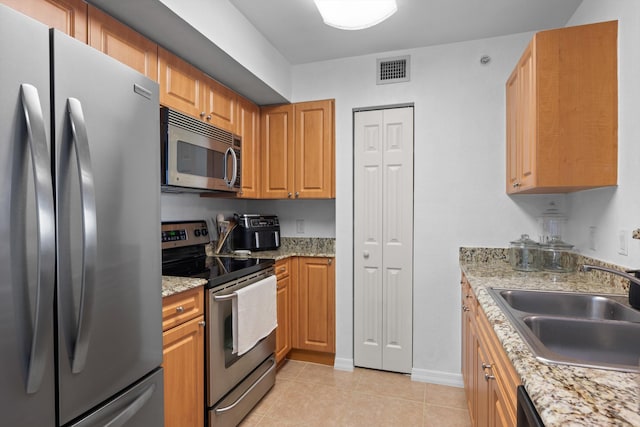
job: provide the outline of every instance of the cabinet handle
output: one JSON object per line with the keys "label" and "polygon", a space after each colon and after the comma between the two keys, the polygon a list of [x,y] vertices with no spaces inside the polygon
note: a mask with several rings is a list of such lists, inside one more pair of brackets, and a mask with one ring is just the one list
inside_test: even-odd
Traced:
{"label": "cabinet handle", "polygon": [[279,267],[279,272],[284,272],[286,271],[286,267],[281,267],[280,269]]}
{"label": "cabinet handle", "polygon": [[177,307],[176,308],[176,312],[179,313],[183,313],[185,311],[183,306],[179,306]]}
{"label": "cabinet handle", "polygon": [[468,312],[469,310],[469,309],[466,305],[462,305],[462,308],[463,312]]}
{"label": "cabinet handle", "polygon": [[486,373],[484,375],[486,381],[492,380],[496,378],[495,377],[494,375],[490,375]]}
{"label": "cabinet handle", "polygon": [[198,322],[198,324],[200,327],[204,327],[206,324],[206,322],[205,321],[202,321]]}
{"label": "cabinet handle", "polygon": [[492,368],[492,364],[482,363],[481,365],[483,370],[490,369]]}
{"label": "cabinet handle", "polygon": [[370,255],[369,251],[364,251],[363,253],[363,257],[366,259],[368,259]]}
{"label": "cabinet handle", "polygon": [[468,294],[467,296],[466,294],[466,298],[468,299],[473,298],[473,296]]}
{"label": "cabinet handle", "polygon": [[333,261],[332,257],[331,259],[330,257],[328,260],[328,265],[331,265]]}
{"label": "cabinet handle", "polygon": [[516,188],[520,186],[521,184],[518,182],[514,182],[513,185],[514,188]]}

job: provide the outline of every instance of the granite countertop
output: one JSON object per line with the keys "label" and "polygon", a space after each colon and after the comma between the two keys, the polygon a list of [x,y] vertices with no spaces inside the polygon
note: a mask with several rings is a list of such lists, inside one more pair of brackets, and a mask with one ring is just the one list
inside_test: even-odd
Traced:
{"label": "granite countertop", "polygon": [[[331,238],[293,238],[283,237],[280,246],[277,250],[259,251],[255,251],[248,255],[239,255],[232,253],[222,253],[217,256],[240,256],[254,258],[265,258],[279,260],[294,256],[323,257],[335,257],[335,239]],[[211,252],[211,248],[208,248],[208,255],[215,255]]]}
{"label": "granite countertop", "polygon": [[[294,256],[327,257],[335,257],[335,239],[329,238],[289,238],[283,237],[280,248],[273,251],[262,251],[254,252],[249,255],[242,255],[243,257],[258,258],[264,258],[278,260]],[[166,276],[162,276],[162,298],[167,297],[196,287],[203,286],[207,283],[207,279]],[[240,256],[232,253],[221,253],[216,256]],[[208,255],[213,256],[212,245],[208,245],[207,250]]]}
{"label": "granite countertop", "polygon": [[494,249],[462,248],[460,252],[460,266],[474,291],[481,306],[542,419],[547,427],[576,426],[640,426],[640,374],[545,363],[536,359],[511,323],[487,292],[486,287],[529,289],[619,294],[626,294],[625,281],[590,273],[574,273],[559,275],[544,272],[526,273],[514,271],[506,261],[506,250]]}

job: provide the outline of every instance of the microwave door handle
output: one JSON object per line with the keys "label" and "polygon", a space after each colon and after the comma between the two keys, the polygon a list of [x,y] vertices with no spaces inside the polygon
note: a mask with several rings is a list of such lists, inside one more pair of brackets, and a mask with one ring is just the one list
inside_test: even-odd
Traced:
{"label": "microwave door handle", "polygon": [[238,171],[238,161],[237,156],[234,149],[230,148],[233,161],[233,173],[231,179],[229,183],[229,188],[232,188],[236,180]]}
{"label": "microwave door handle", "polygon": [[82,215],[83,248],[82,259],[82,273],[80,297],[80,303],[71,368],[73,374],[81,372],[85,366],[88,350],[91,331],[91,323],[96,275],[97,253],[97,222],[95,192],[95,186],[85,119],[80,101],[74,98],[68,98],[68,110],[73,139],[76,150],[76,159],[80,184]]}
{"label": "microwave door handle", "polygon": [[[232,147],[230,147],[225,151],[224,160],[224,180],[228,188],[232,188],[237,176],[237,157]],[[231,178],[227,181],[227,175],[228,169],[227,171],[228,159],[229,155],[231,155],[233,164],[232,174]]]}
{"label": "microwave door handle", "polygon": [[21,97],[30,150],[35,190],[36,204],[37,236],[37,278],[35,307],[35,316],[32,334],[26,381],[26,394],[32,394],[38,392],[45,372],[47,351],[47,327],[53,319],[54,285],[55,269],[55,229],[53,191],[50,166],[50,155],[46,137],[45,125],[38,92],[36,88],[29,84],[21,84]]}

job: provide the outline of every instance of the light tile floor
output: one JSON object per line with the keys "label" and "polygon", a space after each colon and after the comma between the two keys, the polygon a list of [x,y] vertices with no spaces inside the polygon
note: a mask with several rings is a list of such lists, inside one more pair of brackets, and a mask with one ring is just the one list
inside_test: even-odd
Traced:
{"label": "light tile floor", "polygon": [[351,372],[338,371],[328,366],[289,360],[277,373],[276,384],[240,425],[244,427],[291,426],[378,426],[469,427],[470,423],[464,389],[411,381],[408,375],[358,368]]}

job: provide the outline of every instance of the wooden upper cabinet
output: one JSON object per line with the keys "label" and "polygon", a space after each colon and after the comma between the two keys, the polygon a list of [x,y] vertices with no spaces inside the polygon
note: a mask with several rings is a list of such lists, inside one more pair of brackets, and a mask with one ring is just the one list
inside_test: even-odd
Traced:
{"label": "wooden upper cabinet", "polygon": [[205,118],[206,121],[216,126],[232,132],[236,131],[237,123],[237,94],[213,79],[207,78],[203,87],[204,93],[203,102],[204,100],[203,110],[206,113]]}
{"label": "wooden upper cabinet", "polygon": [[96,8],[89,5],[88,10],[88,44],[106,54],[129,66],[153,80],[158,82],[158,65],[157,44],[146,38],[132,29]]}
{"label": "wooden upper cabinet", "polygon": [[241,160],[241,178],[242,188],[239,196],[243,198],[258,198],[260,195],[260,165],[261,161],[260,152],[260,110],[258,106],[250,101],[238,96],[237,101],[237,116],[235,133],[242,137]]}
{"label": "wooden upper cabinet", "polygon": [[328,198],[335,197],[333,188],[334,170],[334,100],[329,100],[306,102],[294,104],[295,120],[295,171],[294,196],[301,198]]}
{"label": "wooden upper cabinet", "polygon": [[161,47],[158,47],[158,61],[159,77],[158,81],[160,88],[160,104],[174,109],[198,118],[202,118],[206,115],[203,109],[203,90],[202,86],[206,77],[201,71]]}
{"label": "wooden upper cabinet", "polygon": [[335,149],[334,126],[334,100],[322,100],[262,108],[261,125],[263,177],[261,198],[335,198]]}
{"label": "wooden upper cabinet", "polygon": [[293,146],[294,132],[294,125],[293,104],[262,108],[261,113],[261,151],[262,177],[261,198],[293,198],[294,164]]}
{"label": "wooden upper cabinet", "polygon": [[575,191],[617,184],[617,122],[618,117],[617,76],[617,21],[606,22],[539,32],[533,37],[506,83],[507,162],[506,193],[554,193]]}
{"label": "wooden upper cabinet", "polygon": [[0,0],[0,2],[53,28],[55,28],[87,44],[87,4],[82,0]]}

